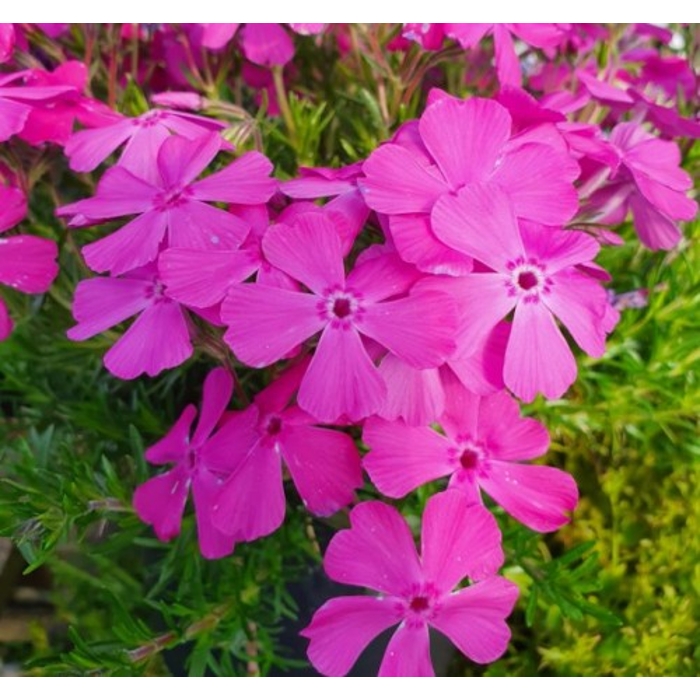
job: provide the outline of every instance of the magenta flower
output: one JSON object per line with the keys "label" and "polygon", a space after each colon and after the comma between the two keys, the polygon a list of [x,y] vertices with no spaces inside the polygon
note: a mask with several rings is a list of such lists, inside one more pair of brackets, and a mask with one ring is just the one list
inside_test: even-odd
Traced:
{"label": "magenta flower", "polygon": [[[66,145],[65,152],[69,159],[70,169],[79,172],[86,172],[94,169],[122,145],[126,144],[118,164],[139,177],[149,179],[154,175],[158,151],[167,138],[173,133],[189,139],[198,139],[221,131],[225,126],[222,122],[202,116],[167,110],[152,110],[137,117],[129,118],[114,114],[113,123],[97,128],[84,130],[74,134]],[[226,145],[220,139],[220,146]]]}
{"label": "magenta flower", "polygon": [[[213,503],[238,454],[231,452],[225,455],[210,447],[210,438],[225,411],[233,390],[233,381],[229,373],[219,367],[210,372],[204,383],[201,412],[195,432],[191,434],[192,423],[197,415],[197,409],[192,405],[187,406],[167,435],[147,450],[145,456],[149,462],[160,465],[174,463],[174,468],[138,486],[133,497],[134,508],[141,520],[153,526],[158,538],[165,542],[179,535],[183,515],[190,488],[193,494],[200,551],[205,558],[212,559],[226,556],[234,550],[235,539],[218,531],[212,524]],[[217,467],[211,467],[211,458],[215,459]]]}
{"label": "magenta flower", "polygon": [[[273,267],[265,258],[262,248],[262,238],[271,224],[267,205],[232,206],[228,209],[250,225],[250,232],[238,250],[202,250],[170,247],[158,257],[159,272],[170,296],[186,306],[207,307],[218,304],[223,300],[231,286],[240,283],[253,276],[258,283],[290,290],[298,290],[299,285],[285,274]],[[290,223],[296,217],[294,204],[281,212],[277,221]]]}
{"label": "magenta flower", "polygon": [[27,77],[27,71],[0,76],[0,142],[7,140],[12,136],[22,131],[34,107],[51,105],[58,98],[75,92],[75,88],[70,85],[54,86],[39,86],[11,85],[14,83]]}
{"label": "magenta flower", "polygon": [[[444,634],[470,659],[478,663],[489,663],[500,657],[506,650],[511,633],[504,619],[510,614],[518,595],[517,585],[494,575],[502,563],[501,536],[494,518],[481,506],[468,507],[468,498],[454,489],[432,497],[427,503],[423,516],[421,554],[417,554],[412,535],[407,523],[394,508],[380,502],[366,502],[355,507],[350,513],[351,529],[337,533],[326,551],[324,566],[328,577],[342,583],[370,588],[379,592],[379,597],[349,596],[331,599],[317,611],[308,627],[300,633],[309,639],[308,656],[312,664],[324,675],[340,676],[347,674],[365,647],[383,630],[399,624],[390,641],[379,671],[380,676],[434,676],[429,649],[429,626]],[[455,591],[456,586],[467,576],[478,583]]]}
{"label": "magenta flower", "polygon": [[307,339],[322,331],[318,345],[299,389],[299,406],[319,421],[333,422],[344,416],[354,421],[376,412],[381,406],[386,395],[386,385],[367,352],[360,333],[372,339],[413,366],[423,368],[439,366],[455,349],[454,336],[456,321],[453,301],[446,295],[431,291],[418,291],[406,297],[390,299],[406,293],[415,279],[415,273],[390,254],[375,257],[357,266],[346,278],[340,241],[330,217],[319,212],[299,215],[292,226],[279,225],[269,230],[263,241],[265,255],[269,262],[307,287],[311,293],[288,291],[257,284],[238,285],[230,289],[222,308],[222,319],[230,326],[224,338],[242,362],[255,367],[264,367],[279,360]]}
{"label": "magenta flower", "polygon": [[71,340],[82,341],[103,332],[137,314],[138,318],[104,356],[104,365],[113,374],[122,379],[132,379],[143,373],[153,377],[165,369],[177,366],[189,358],[193,352],[187,318],[181,306],[167,296],[153,266],[131,272],[120,279],[99,277],[81,281],[76,288],[73,310],[77,325],[67,331],[67,335]]}
{"label": "magenta flower", "polygon": [[543,49],[551,49],[562,43],[566,38],[567,25],[530,23],[522,24],[448,24],[406,24],[402,35],[408,39],[412,39],[428,50],[435,50],[439,49],[445,36],[454,39],[465,49],[476,46],[487,34],[493,34],[497,74],[501,84],[512,85],[521,85],[521,72],[520,61],[514,47],[513,37],[535,47]]}
{"label": "magenta flower", "polygon": [[34,146],[47,142],[65,145],[73,131],[75,121],[90,127],[102,126],[114,121],[114,113],[100,101],[83,95],[87,83],[88,75],[87,67],[79,61],[66,61],[51,72],[38,69],[28,71],[25,81],[27,86],[38,87],[56,87],[64,90],[75,89],[55,99],[50,104],[34,106],[18,136]]}
{"label": "magenta flower", "polygon": [[345,255],[349,252],[357,236],[364,226],[370,213],[358,185],[358,178],[362,176],[361,162],[336,169],[303,167],[299,169],[299,178],[280,183],[280,191],[293,199],[317,199],[323,197],[331,197],[330,201],[324,207],[324,211],[334,216],[338,224],[338,229],[344,244],[343,249]]}
{"label": "magenta flower", "polygon": [[172,247],[235,249],[239,246],[249,231],[249,225],[238,217],[205,202],[218,201],[257,204],[267,202],[276,188],[276,182],[269,176],[273,166],[261,153],[249,152],[216,173],[196,182],[195,178],[207,167],[219,152],[220,138],[215,134],[209,134],[191,141],[179,136],[169,136],[158,152],[156,176],[147,182],[119,165],[107,171],[99,183],[96,196],[59,208],[59,215],[76,214],[91,220],[102,220],[134,214],[140,215],[107,237],[85,246],[82,251],[88,265],[95,271],[119,274],[154,261],[164,240]]}
{"label": "magenta flower", "polygon": [[[201,46],[214,51],[221,51],[237,33],[241,38],[242,49],[245,56],[251,62],[266,67],[286,65],[294,56],[294,44],[289,34],[283,29],[284,25],[271,23],[223,24],[201,24],[187,25],[190,41],[196,46]],[[323,24],[289,24],[293,31],[302,35],[314,35],[322,32],[327,25]]]}
{"label": "magenta flower", "polygon": [[445,245],[435,234],[429,217],[437,201],[445,194],[458,192],[465,185],[490,182],[501,186],[511,201],[518,218],[549,225],[564,225],[576,213],[578,206],[577,192],[571,184],[580,172],[577,163],[565,152],[523,137],[511,142],[512,120],[507,110],[495,101],[475,98],[463,101],[450,96],[440,96],[425,111],[418,122],[406,124],[391,143],[383,144],[368,157],[362,167],[367,178],[359,182],[367,204],[378,213],[387,214],[391,238],[403,259],[417,265],[421,270],[438,274],[464,275],[471,271],[472,259],[463,252]]}
{"label": "magenta flower", "polygon": [[697,215],[698,204],[684,193],[693,186],[692,178],[680,167],[680,152],[676,144],[656,138],[634,123],[625,123],[616,125],[611,134],[610,141],[618,152],[622,165],[612,178],[612,184],[604,187],[594,193],[587,208],[600,221],[607,223],[618,223],[624,216],[627,208],[631,209],[636,230],[643,244],[652,250],[673,248],[682,239],[676,220],[690,221]]}
{"label": "magenta flower", "polygon": [[429,427],[412,427],[400,421],[390,422],[377,418],[367,419],[362,438],[371,450],[364,460],[364,466],[373,482],[382,493],[393,498],[401,498],[419,486],[439,478],[450,476],[450,485],[466,494],[469,503],[481,503],[480,489],[485,491],[512,516],[532,529],[541,532],[554,531],[569,521],[569,513],[575,509],[578,499],[577,483],[569,474],[549,466],[523,465],[518,462],[539,457],[547,451],[550,442],[546,428],[538,421],[520,416],[517,402],[504,391],[485,397],[474,395],[455,381],[446,387],[445,412],[438,421],[444,432],[444,436]]}
{"label": "magenta flower", "polygon": [[552,229],[518,221],[509,198],[497,184],[473,184],[463,188],[457,196],[447,195],[440,199],[434,209],[432,219],[434,229],[443,243],[480,261],[493,271],[475,273],[451,282],[450,291],[460,304],[462,323],[459,347],[469,347],[478,342],[514,309],[513,322],[505,353],[504,368],[504,384],[523,401],[532,401],[539,391],[551,399],[560,397],[575,380],[577,372],[575,359],[555,321],[555,316],[564,324],[580,347],[589,355],[599,357],[604,354],[606,332],[610,330],[606,320],[609,305],[606,292],[599,282],[575,267],[593,260],[600,248],[592,237],[577,231]]}
{"label": "magenta flower", "polygon": [[[0,283],[9,287],[28,294],[44,293],[49,289],[58,273],[56,259],[58,252],[56,242],[29,235],[17,235],[9,237],[0,237]],[[26,216],[26,199],[21,191],[16,187],[0,185],[0,233],[14,226]],[[13,324],[4,301],[0,297],[0,341],[5,340],[12,331]]]}
{"label": "magenta flower", "polygon": [[214,507],[213,522],[218,529],[235,536],[237,540],[249,541],[267,535],[281,526],[285,513],[285,500],[282,477],[283,462],[306,508],[316,516],[327,516],[348,505],[363,482],[359,454],[353,440],[345,433],[317,426],[312,417],[290,402],[308,365],[305,361],[288,370],[255,397],[253,404],[244,411],[233,414],[211,440],[210,449],[225,458],[235,450],[244,455],[223,487]]}

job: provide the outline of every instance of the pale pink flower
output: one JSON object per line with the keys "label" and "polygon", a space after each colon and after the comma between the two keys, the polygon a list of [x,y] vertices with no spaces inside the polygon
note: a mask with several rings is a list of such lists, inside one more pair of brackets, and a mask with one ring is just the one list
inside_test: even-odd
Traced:
{"label": "pale pink flower", "polygon": [[[446,636],[470,659],[478,663],[489,663],[500,657],[506,650],[511,633],[504,619],[510,614],[518,595],[518,586],[495,574],[503,561],[500,532],[494,519],[482,506],[468,507],[468,499],[455,489],[431,497],[423,513],[421,554],[417,554],[412,535],[406,522],[395,509],[381,502],[368,502],[357,505],[350,513],[351,529],[337,533],[326,550],[324,565],[327,575],[335,581],[378,591],[379,596],[347,596],[329,600],[314,614],[311,624],[300,633],[309,639],[308,657],[313,665],[324,675],[340,676],[348,673],[363,650],[379,633],[397,624],[379,670],[379,676],[434,676],[429,647],[429,628],[434,628]],[[454,589],[466,577],[479,582],[464,588]]]}

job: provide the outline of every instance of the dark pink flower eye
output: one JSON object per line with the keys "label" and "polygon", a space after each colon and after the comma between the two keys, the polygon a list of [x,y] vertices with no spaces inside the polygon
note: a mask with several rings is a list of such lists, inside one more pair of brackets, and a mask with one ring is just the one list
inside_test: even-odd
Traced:
{"label": "dark pink flower eye", "polygon": [[414,612],[422,612],[428,609],[429,603],[427,597],[423,596],[416,596],[411,600],[409,605],[410,609]]}
{"label": "dark pink flower eye", "polygon": [[339,298],[335,300],[333,307],[333,314],[337,317],[342,319],[350,315],[351,311],[351,304],[349,299],[345,298]]}
{"label": "dark pink flower eye", "polygon": [[517,282],[519,287],[524,290],[527,291],[537,286],[538,280],[534,273],[529,271],[524,271],[526,272],[521,272],[518,276]]}
{"label": "dark pink flower eye", "polygon": [[459,461],[461,465],[464,469],[472,469],[476,467],[478,463],[479,459],[478,453],[474,450],[470,449],[466,449],[462,454]]}

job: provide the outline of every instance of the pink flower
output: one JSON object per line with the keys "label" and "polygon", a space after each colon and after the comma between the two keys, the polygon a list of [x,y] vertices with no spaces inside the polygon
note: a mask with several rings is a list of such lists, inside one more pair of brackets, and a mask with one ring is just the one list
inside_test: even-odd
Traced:
{"label": "pink flower", "polygon": [[69,85],[53,86],[38,86],[12,85],[12,83],[25,79],[28,74],[27,70],[22,72],[0,76],[0,142],[8,139],[12,136],[22,131],[34,107],[51,105],[58,98],[75,92],[75,88]]}
{"label": "pink flower", "polygon": [[77,325],[67,331],[67,336],[73,341],[81,341],[103,332],[137,314],[138,318],[104,356],[104,365],[111,373],[122,379],[132,379],[145,372],[148,376],[155,376],[165,369],[177,366],[189,358],[193,351],[187,319],[181,306],[167,296],[153,266],[130,272],[122,278],[107,278],[99,277],[81,281],[76,288],[73,310]]}
{"label": "pink flower", "polygon": [[248,541],[267,535],[281,526],[285,513],[285,499],[282,478],[283,462],[306,508],[316,516],[327,516],[348,505],[363,482],[358,451],[352,439],[345,433],[317,426],[313,418],[290,401],[309,363],[305,362],[291,368],[255,397],[253,404],[244,411],[233,413],[211,442],[211,448],[223,456],[229,455],[236,445],[245,457],[236,466],[221,492],[214,507],[213,520],[216,527],[240,540]]}
{"label": "pink flower", "polygon": [[619,223],[629,207],[632,213],[637,232],[643,244],[652,250],[673,248],[681,239],[677,220],[690,221],[697,215],[698,204],[686,195],[686,191],[693,186],[692,178],[680,167],[680,152],[676,144],[656,138],[634,123],[622,123],[613,128],[610,140],[619,155],[622,165],[612,177],[612,183],[594,192],[586,209],[597,220],[606,223]]}
{"label": "pink flower", "polygon": [[[148,461],[158,465],[174,463],[174,468],[146,482],[135,489],[133,502],[134,508],[141,519],[154,527],[157,537],[165,542],[179,535],[183,515],[190,488],[193,494],[200,550],[204,558],[213,559],[226,556],[233,551],[235,539],[218,531],[212,524],[213,503],[236,458],[234,453],[220,454],[210,446],[210,437],[220,420],[231,397],[233,386],[233,379],[224,369],[218,368],[210,372],[204,383],[201,413],[195,432],[191,435],[191,427],[198,410],[192,405],[187,406],[168,434],[147,450],[145,456]],[[216,461],[217,467],[211,467],[212,458]]]}
{"label": "pink flower", "polygon": [[[197,115],[167,110],[152,110],[137,117],[129,118],[116,114],[112,124],[93,129],[83,130],[73,135],[66,144],[65,152],[69,159],[70,168],[80,173],[93,170],[123,144],[126,144],[118,164],[141,178],[149,179],[155,176],[157,155],[162,144],[173,133],[189,139],[198,139],[221,131],[225,126],[222,122]],[[220,147],[225,146],[224,141],[219,140]]]}
{"label": "pink flower", "polygon": [[[350,514],[351,528],[335,535],[326,552],[324,564],[327,575],[335,581],[377,590],[380,597],[350,596],[331,599],[317,611],[311,623],[301,634],[309,639],[308,655],[312,664],[323,674],[337,676],[347,674],[363,650],[380,632],[397,624],[379,670],[379,676],[434,676],[429,649],[429,626],[443,633],[470,659],[478,663],[489,663],[500,657],[506,650],[511,633],[504,619],[510,614],[518,595],[517,585],[495,575],[503,560],[500,533],[493,517],[481,506],[468,507],[468,499],[455,489],[432,497],[426,505],[423,517],[421,554],[417,554],[409,526],[394,508],[379,502],[366,502],[355,507]],[[478,583],[455,591],[456,586],[467,576]]]}
{"label": "pink flower", "polygon": [[[287,275],[273,267],[265,258],[262,248],[263,237],[270,225],[270,216],[266,205],[232,206],[228,210],[250,225],[250,232],[238,250],[202,250],[172,247],[164,251],[158,258],[159,272],[170,296],[185,305],[197,307],[207,307],[220,303],[226,295],[229,288],[253,276],[259,284],[297,291],[300,286]],[[277,221],[289,223],[294,219],[296,206],[292,205],[281,212]]]}
{"label": "pink flower", "polygon": [[210,164],[220,150],[220,140],[217,134],[209,134],[192,141],[179,136],[169,136],[158,151],[156,176],[149,180],[141,179],[125,168],[118,166],[107,171],[98,186],[96,196],[59,208],[58,215],[77,214],[90,220],[101,220],[133,214],[140,215],[107,237],[84,247],[82,252],[89,266],[95,271],[119,274],[153,261],[157,256],[164,240],[171,246],[203,249],[212,248],[233,249],[239,246],[249,231],[248,224],[231,214],[204,202],[217,201],[257,204],[265,202],[273,195],[277,183],[269,176],[273,166],[261,153],[249,152],[216,173],[196,182],[195,178]]}
{"label": "pink flower", "polygon": [[448,296],[432,291],[418,291],[404,298],[390,299],[406,293],[415,279],[415,273],[390,254],[375,257],[358,266],[346,278],[340,241],[331,218],[320,213],[298,215],[292,226],[279,225],[269,230],[263,241],[263,249],[269,262],[307,287],[310,293],[281,290],[258,284],[237,285],[231,288],[222,308],[222,318],[230,326],[224,338],[241,361],[255,367],[264,367],[279,360],[307,339],[322,331],[318,345],[300,387],[298,398],[299,405],[316,419],[332,423],[344,416],[356,421],[378,410],[386,395],[386,385],[368,354],[360,334],[367,336],[415,367],[438,367],[455,349],[453,337],[455,327],[454,304]]}
{"label": "pink flower", "polygon": [[338,229],[344,244],[344,254],[348,254],[356,238],[364,226],[370,213],[358,185],[358,178],[362,176],[361,162],[336,169],[300,167],[298,178],[280,183],[280,190],[293,199],[317,199],[323,197],[331,197],[330,201],[323,208],[325,212],[334,216],[338,224]]}
{"label": "pink flower", "polygon": [[475,273],[451,282],[449,290],[459,303],[462,320],[459,345],[462,349],[478,342],[514,309],[512,328],[505,353],[504,384],[523,401],[532,401],[539,391],[549,399],[559,398],[575,380],[577,372],[575,359],[555,321],[555,316],[564,324],[580,347],[589,355],[599,357],[604,354],[606,333],[611,329],[606,322],[609,304],[605,290],[595,279],[579,270],[576,266],[592,261],[600,248],[594,239],[582,232],[549,228],[518,221],[510,200],[500,186],[488,183],[465,186],[456,196],[449,194],[440,199],[433,210],[432,221],[435,232],[445,245],[469,255],[486,265],[491,271]]}
{"label": "pink flower", "polygon": [[401,498],[421,485],[449,475],[451,486],[465,493],[469,503],[481,503],[480,489],[485,491],[512,516],[534,530],[541,532],[554,531],[569,521],[569,514],[577,506],[578,494],[575,480],[567,473],[553,467],[518,464],[522,460],[533,459],[545,453],[550,445],[547,430],[542,424],[532,419],[520,417],[517,403],[505,391],[485,397],[474,395],[456,382],[446,387],[445,412],[438,421],[444,431],[444,435],[428,427],[411,427],[399,421],[393,422],[372,418],[366,421],[362,438],[371,450],[364,460],[364,466],[373,482],[382,493],[393,498]]}
{"label": "pink flower", "polygon": [[83,95],[88,78],[87,67],[79,61],[65,61],[52,72],[36,69],[28,71],[25,81],[28,86],[43,87],[74,88],[74,90],[59,97],[51,104],[34,106],[18,136],[34,146],[47,142],[65,145],[72,133],[75,120],[89,127],[103,126],[114,121],[114,113],[108,107],[98,100]]}
{"label": "pink flower", "polygon": [[[9,287],[28,294],[44,293],[49,289],[58,273],[56,259],[58,252],[56,242],[29,235],[17,235],[9,237],[0,237],[0,283]],[[16,187],[0,185],[0,233],[16,225],[26,214],[26,199],[21,191]],[[5,340],[12,331],[13,324],[4,302],[0,297],[0,341]]]}
{"label": "pink flower", "polygon": [[434,233],[430,215],[437,201],[445,194],[458,192],[466,185],[489,182],[499,184],[511,200],[517,217],[549,225],[564,225],[578,210],[578,198],[572,183],[579,173],[578,164],[565,152],[521,137],[515,143],[511,139],[512,120],[507,110],[495,101],[475,98],[463,101],[446,95],[438,95],[418,121],[405,125],[392,142],[378,147],[362,165],[366,178],[359,182],[367,204],[378,213],[387,214],[391,238],[403,259],[418,266],[421,270],[438,274],[463,275],[471,271],[472,261],[468,255],[444,244]]}
{"label": "pink flower", "polygon": [[11,59],[15,47],[16,35],[14,25],[11,23],[0,23],[0,64],[6,62]]}

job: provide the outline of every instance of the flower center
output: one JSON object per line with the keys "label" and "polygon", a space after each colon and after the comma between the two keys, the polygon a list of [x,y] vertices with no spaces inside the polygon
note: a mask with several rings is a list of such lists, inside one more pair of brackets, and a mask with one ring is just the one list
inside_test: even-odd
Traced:
{"label": "flower center", "polygon": [[363,312],[360,302],[360,297],[353,292],[342,289],[334,289],[326,292],[325,298],[320,303],[318,308],[321,316],[335,328],[350,329],[352,325]]}
{"label": "flower center", "polygon": [[155,208],[161,211],[172,209],[184,205],[189,199],[190,192],[188,187],[174,187],[157,194],[153,199]]}
{"label": "flower center", "polygon": [[463,450],[459,460],[461,467],[468,470],[473,469],[479,464],[480,454],[476,450],[470,448]]}
{"label": "flower center", "polygon": [[281,418],[277,416],[272,416],[269,421],[266,428],[266,431],[269,436],[274,436],[279,434],[282,427],[282,423]]}
{"label": "flower center", "polygon": [[527,302],[538,300],[541,294],[549,294],[551,281],[546,275],[546,267],[533,258],[526,260],[520,258],[509,263],[510,277],[507,284],[509,294],[517,297]]}
{"label": "flower center", "polygon": [[334,301],[332,312],[336,317],[341,319],[346,317],[350,315],[352,311],[350,299],[346,298],[338,298]]}
{"label": "flower center", "polygon": [[430,605],[428,598],[425,596],[417,596],[410,600],[409,606],[412,611],[418,613],[422,612],[428,609]]}
{"label": "flower center", "polygon": [[135,119],[136,124],[142,127],[152,127],[158,124],[162,120],[163,116],[161,112],[157,110],[153,110]]}
{"label": "flower center", "polygon": [[524,271],[518,274],[517,284],[520,288],[527,291],[538,285],[538,281],[537,277],[533,272],[529,271]]}

